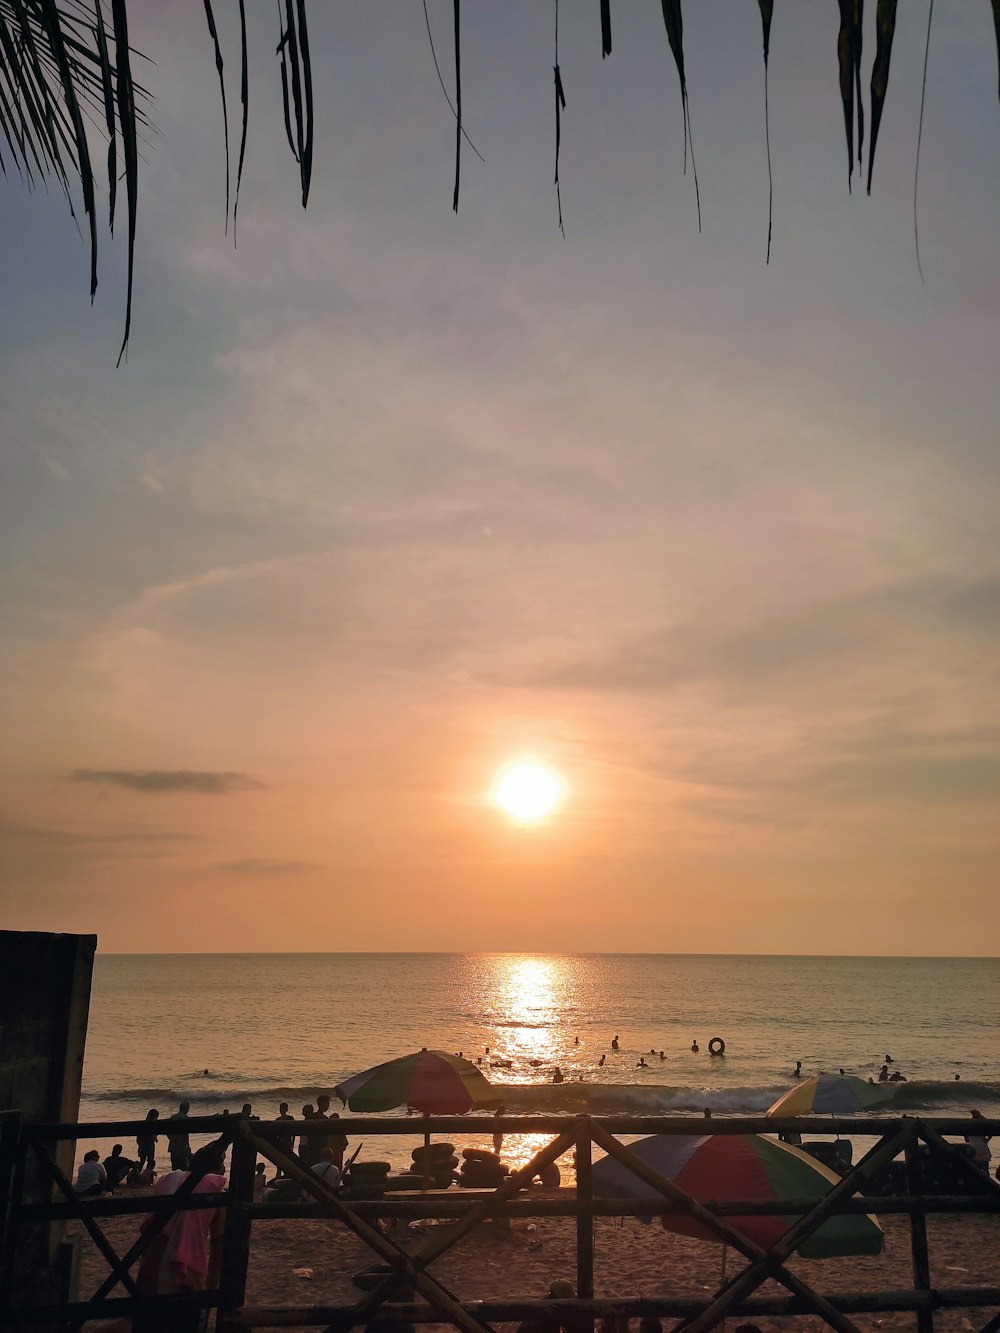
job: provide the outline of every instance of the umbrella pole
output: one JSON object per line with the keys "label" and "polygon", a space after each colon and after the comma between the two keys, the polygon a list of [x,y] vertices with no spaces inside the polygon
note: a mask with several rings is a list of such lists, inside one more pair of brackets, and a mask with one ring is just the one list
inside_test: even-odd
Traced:
{"label": "umbrella pole", "polygon": [[430,1186],[429,1159],[430,1132],[427,1126],[427,1117],[425,1114],[424,1146],[423,1167],[423,1190],[428,1190]]}

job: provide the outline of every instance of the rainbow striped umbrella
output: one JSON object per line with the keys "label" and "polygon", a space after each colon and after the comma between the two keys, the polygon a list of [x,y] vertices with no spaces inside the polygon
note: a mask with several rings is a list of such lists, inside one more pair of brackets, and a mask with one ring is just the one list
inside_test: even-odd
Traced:
{"label": "rainbow striped umbrella", "polygon": [[[641,1160],[698,1201],[776,1200],[791,1199],[818,1202],[840,1178],[804,1152],[764,1135],[748,1134],[690,1136],[656,1135],[625,1146]],[[809,1259],[881,1253],[885,1239],[876,1218],[860,1214],[832,1216],[807,1238],[796,1253]],[[593,1192],[609,1198],[654,1199],[661,1196],[617,1159],[606,1157],[593,1164]],[[767,1250],[798,1220],[798,1215],[732,1216],[725,1220],[747,1238]],[[662,1227],[671,1232],[721,1243],[718,1236],[693,1217],[670,1213],[661,1217]]]}
{"label": "rainbow striped umbrella", "polygon": [[424,1048],[418,1052],[378,1065],[349,1078],[335,1087],[335,1094],[354,1112],[375,1112],[393,1109],[405,1105],[426,1114],[461,1114],[475,1106],[499,1101],[499,1095],[477,1067],[462,1057]]}
{"label": "rainbow striped umbrella", "polygon": [[899,1085],[873,1084],[855,1076],[821,1073],[796,1084],[780,1097],[767,1111],[768,1116],[796,1116],[811,1113],[836,1115],[868,1110],[892,1101]]}

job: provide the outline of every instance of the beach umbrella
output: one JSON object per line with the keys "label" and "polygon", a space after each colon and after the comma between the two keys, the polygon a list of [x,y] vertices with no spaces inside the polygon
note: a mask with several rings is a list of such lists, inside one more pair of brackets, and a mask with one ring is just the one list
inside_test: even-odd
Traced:
{"label": "beach umbrella", "polygon": [[[699,1202],[790,1199],[818,1201],[841,1179],[803,1151],[761,1134],[736,1135],[655,1135],[624,1146],[653,1169]],[[804,1241],[797,1252],[801,1257],[814,1258],[880,1254],[884,1243],[883,1231],[873,1216],[860,1214],[832,1216]],[[655,1199],[661,1196],[619,1160],[608,1156],[594,1163],[592,1177],[594,1193],[607,1198]],[[767,1250],[798,1220],[798,1215],[732,1216],[725,1220],[748,1239]],[[664,1230],[720,1243],[720,1238],[695,1218],[681,1214],[667,1214],[660,1218]]]}
{"label": "beach umbrella", "polygon": [[394,1109],[405,1105],[426,1114],[461,1114],[475,1106],[500,1101],[499,1094],[475,1065],[461,1057],[423,1048],[418,1052],[389,1061],[352,1076],[336,1086],[334,1092],[351,1110],[357,1112],[375,1112]]}
{"label": "beach umbrella", "polygon": [[891,1102],[897,1090],[895,1086],[872,1084],[860,1078],[848,1075],[821,1073],[796,1083],[770,1107],[766,1114],[771,1117],[790,1117],[812,1113],[836,1115],[868,1110]]}
{"label": "beach umbrella", "polygon": [[[474,1106],[499,1101],[499,1095],[477,1067],[462,1057],[423,1048],[418,1052],[384,1063],[357,1074],[335,1086],[334,1092],[354,1112],[372,1112],[390,1110],[404,1105],[425,1114],[462,1114]],[[424,1188],[429,1185],[429,1160],[424,1152]],[[429,1150],[430,1132],[424,1129],[424,1147]]]}

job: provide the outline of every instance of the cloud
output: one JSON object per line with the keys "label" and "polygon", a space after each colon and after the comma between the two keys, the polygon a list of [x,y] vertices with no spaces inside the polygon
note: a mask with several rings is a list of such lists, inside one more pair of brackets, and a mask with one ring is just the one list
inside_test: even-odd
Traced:
{"label": "cloud", "polygon": [[71,849],[76,848],[121,846],[196,841],[196,835],[171,831],[114,831],[93,833],[0,821],[0,842],[10,845],[36,846]]}
{"label": "cloud", "polygon": [[251,875],[275,875],[308,873],[321,869],[317,864],[300,860],[285,860],[265,858],[245,858],[218,863],[216,868],[232,874]]}
{"label": "cloud", "polygon": [[103,785],[114,785],[137,791],[151,793],[193,792],[198,794],[223,795],[237,791],[265,789],[265,784],[245,774],[230,771],[156,770],[105,770],[75,769],[71,776],[73,781]]}

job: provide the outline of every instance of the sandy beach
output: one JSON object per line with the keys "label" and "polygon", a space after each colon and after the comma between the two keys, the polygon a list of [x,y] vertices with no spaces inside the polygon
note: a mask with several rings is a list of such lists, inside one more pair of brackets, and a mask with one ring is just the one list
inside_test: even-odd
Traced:
{"label": "sandy beach", "polygon": [[[338,1222],[278,1220],[254,1225],[247,1297],[248,1306],[354,1302],[359,1295],[350,1276],[378,1259]],[[431,1272],[463,1300],[542,1297],[554,1279],[575,1280],[575,1229],[571,1219],[513,1220],[509,1232],[492,1225],[480,1227],[433,1265]],[[660,1296],[703,1296],[718,1287],[722,1257],[721,1247],[666,1233],[657,1223],[646,1227],[634,1219],[595,1219],[595,1292],[599,1297]],[[1000,1216],[934,1216],[927,1220],[932,1283],[940,1288],[1000,1284]],[[793,1259],[788,1266],[820,1292],[893,1290],[912,1286],[908,1223],[903,1218],[886,1217],[886,1248],[881,1256],[819,1261]],[[936,1328],[962,1333],[981,1326],[993,1311],[970,1309],[935,1313]],[[82,1233],[81,1295],[89,1294],[106,1273],[106,1265],[86,1235]],[[861,1329],[915,1329],[915,1315],[908,1313],[855,1316]],[[106,1231],[119,1253],[136,1237],[136,1218],[108,1218]],[[409,1249],[419,1249],[436,1223],[399,1224],[394,1235]],[[825,1328],[819,1317],[756,1319],[763,1330]],[[743,1260],[728,1251],[727,1276],[739,1270]],[[766,1284],[760,1295],[785,1293],[777,1284]],[[102,1326],[108,1333],[125,1325],[107,1320]],[[295,1270],[310,1270],[311,1276],[296,1276]]]}

